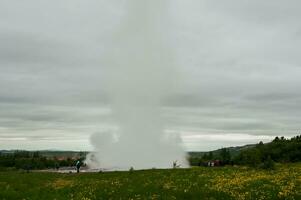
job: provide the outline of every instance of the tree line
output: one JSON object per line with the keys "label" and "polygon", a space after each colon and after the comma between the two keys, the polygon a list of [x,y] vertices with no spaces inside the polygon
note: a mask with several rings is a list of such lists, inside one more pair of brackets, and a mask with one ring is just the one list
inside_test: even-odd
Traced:
{"label": "tree line", "polygon": [[76,158],[67,157],[63,159],[59,159],[56,157],[48,157],[41,155],[39,151],[34,152],[26,151],[15,151],[11,153],[6,153],[0,152],[0,170],[15,169],[31,170],[35,170],[50,169],[50,168],[57,169],[61,167],[69,167],[74,166],[76,161],[79,160],[83,161],[86,158],[82,157]]}
{"label": "tree line", "polygon": [[288,139],[281,137],[277,137],[269,143],[263,144],[265,143],[261,142],[252,147],[247,148],[240,151],[234,155],[228,148],[223,148],[218,151],[218,153],[209,152],[200,157],[195,156],[191,156],[189,160],[192,166],[199,166],[211,160],[219,160],[222,165],[232,164],[241,165],[246,165],[254,167],[273,168],[273,163],[276,162],[286,163],[295,162],[301,162],[301,135],[299,135]]}

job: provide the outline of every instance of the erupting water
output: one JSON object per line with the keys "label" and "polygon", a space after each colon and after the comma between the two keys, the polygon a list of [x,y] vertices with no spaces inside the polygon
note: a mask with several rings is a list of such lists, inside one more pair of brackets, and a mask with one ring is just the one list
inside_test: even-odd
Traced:
{"label": "erupting water", "polygon": [[117,133],[103,133],[92,135],[92,142],[96,151],[88,156],[87,163],[92,167],[104,168],[127,169],[134,167],[135,169],[156,168],[172,168],[174,160],[183,167],[188,166],[185,154],[181,147],[181,141],[179,136],[164,133],[164,120],[161,116],[161,105],[162,100],[170,91],[175,74],[175,70],[173,66],[172,57],[166,41],[168,9],[166,0],[128,0],[127,5],[128,11],[120,29],[113,37],[108,48],[108,66],[112,72],[108,76],[108,89],[114,118],[119,128]]}

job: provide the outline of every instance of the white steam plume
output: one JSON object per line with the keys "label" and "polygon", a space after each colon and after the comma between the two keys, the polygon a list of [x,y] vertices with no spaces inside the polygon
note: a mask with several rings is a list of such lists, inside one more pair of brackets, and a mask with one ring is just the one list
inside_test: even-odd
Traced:
{"label": "white steam plume", "polygon": [[136,169],[155,168],[170,168],[175,160],[183,167],[188,167],[185,154],[181,147],[181,142],[178,136],[164,134],[164,121],[161,115],[161,102],[171,90],[175,76],[175,70],[173,66],[171,54],[166,41],[168,9],[166,0],[127,0],[128,10],[125,18],[122,22],[122,26],[114,36],[108,48],[108,66],[111,71],[107,82],[114,118],[119,128],[118,133],[103,133],[92,136],[93,144],[96,152],[87,159],[88,164],[103,168],[109,168],[116,167],[120,169],[128,169],[133,166]]}

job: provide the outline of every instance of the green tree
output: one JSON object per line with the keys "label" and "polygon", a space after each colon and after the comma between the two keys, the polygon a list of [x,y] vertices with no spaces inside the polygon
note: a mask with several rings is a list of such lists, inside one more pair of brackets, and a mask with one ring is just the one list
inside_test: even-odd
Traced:
{"label": "green tree", "polygon": [[220,157],[223,163],[228,164],[229,164],[231,159],[231,155],[229,150],[225,148],[222,148],[220,152]]}

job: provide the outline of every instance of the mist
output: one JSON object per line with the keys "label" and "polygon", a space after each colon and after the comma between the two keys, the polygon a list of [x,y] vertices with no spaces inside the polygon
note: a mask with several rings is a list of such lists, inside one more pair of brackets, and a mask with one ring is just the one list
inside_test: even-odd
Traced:
{"label": "mist", "polygon": [[126,3],[126,11],[118,26],[106,43],[107,49],[105,64],[108,69],[109,73],[106,78],[106,87],[110,102],[113,118],[117,127],[116,131],[101,133],[96,133],[92,135],[91,142],[95,149],[94,153],[90,154],[86,162],[92,168],[103,168],[126,169],[132,167],[136,169],[155,168],[171,168],[175,162],[182,167],[188,167],[186,156],[182,147],[182,142],[180,136],[175,133],[168,133],[164,131],[166,123],[162,115],[161,104],[165,97],[175,89],[174,85],[177,75],[171,49],[168,43],[168,37],[170,33],[168,27],[170,17],[168,13],[168,1],[164,0],[140,1],[142,0],[128,0]]}

